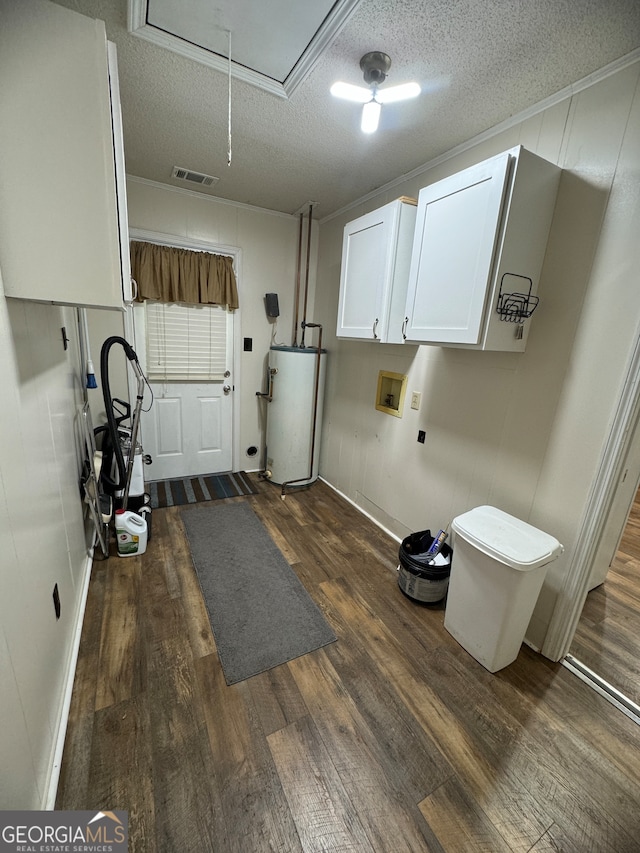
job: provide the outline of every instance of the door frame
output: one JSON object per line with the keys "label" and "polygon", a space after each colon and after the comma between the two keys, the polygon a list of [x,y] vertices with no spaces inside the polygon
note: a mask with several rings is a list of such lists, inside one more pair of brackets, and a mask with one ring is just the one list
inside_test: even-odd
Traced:
{"label": "door frame", "polygon": [[[242,250],[238,247],[205,241],[201,239],[195,240],[186,237],[134,228],[129,228],[129,239],[133,240],[153,243],[165,246],[225,255],[233,258],[233,265],[236,276],[239,301],[241,304],[242,274]],[[240,471],[240,395],[241,379],[240,375],[241,365],[241,307],[234,309],[233,334],[232,396],[232,471]],[[124,322],[125,338],[135,343],[135,334],[132,303],[125,312]],[[130,399],[135,400],[137,393],[137,384],[132,370],[128,369],[127,374]]]}
{"label": "door frame", "polygon": [[[543,655],[558,662],[569,652],[589,588],[591,576],[599,543],[610,517],[617,487],[624,470],[630,446],[640,422],[640,329],[637,328],[634,349],[629,362],[621,392],[596,475],[593,481],[580,527],[577,533],[576,542],[541,651]],[[629,472],[633,477],[640,472]]]}

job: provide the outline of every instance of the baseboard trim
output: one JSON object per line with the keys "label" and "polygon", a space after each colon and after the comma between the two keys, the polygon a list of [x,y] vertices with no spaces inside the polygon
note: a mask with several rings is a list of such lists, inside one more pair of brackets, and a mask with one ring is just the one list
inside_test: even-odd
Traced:
{"label": "baseboard trim", "polygon": [[90,580],[92,571],[94,547],[87,554],[84,571],[83,585],[78,605],[73,639],[68,661],[64,690],[58,722],[56,735],[54,739],[53,756],[49,774],[47,787],[42,809],[54,811],[68,721],[82,630]]}
{"label": "baseboard trim", "polygon": [[574,674],[609,702],[619,709],[628,717],[638,725],[640,725],[640,706],[603,679],[579,660],[567,654],[561,662],[563,666]]}
{"label": "baseboard trim", "polygon": [[320,476],[319,479],[362,514],[370,520],[381,530],[399,544],[402,542],[402,539],[392,532],[378,521],[375,517],[365,510],[359,505],[340,490],[324,478]]}

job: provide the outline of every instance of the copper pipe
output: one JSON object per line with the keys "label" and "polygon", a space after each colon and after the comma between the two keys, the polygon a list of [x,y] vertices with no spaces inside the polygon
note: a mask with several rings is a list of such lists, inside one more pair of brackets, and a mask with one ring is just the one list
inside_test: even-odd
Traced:
{"label": "copper pipe", "polygon": [[300,278],[301,255],[302,249],[303,219],[304,215],[301,211],[299,219],[299,234],[298,247],[297,268],[295,293],[294,312],[294,327],[293,346],[297,347],[298,318],[299,304]]}
{"label": "copper pipe", "polygon": [[311,232],[312,222],[312,215],[313,205],[309,203],[308,228],[307,240],[306,263],[305,285],[302,327],[302,335],[300,347],[304,348],[305,329],[307,325],[313,325],[306,323],[307,307],[308,288],[310,261]]}
{"label": "copper pipe", "polygon": [[255,396],[263,398],[267,400],[267,402],[271,402],[273,398],[273,377],[277,372],[277,368],[269,368],[268,373],[268,390],[266,393],[264,392],[257,391]]}

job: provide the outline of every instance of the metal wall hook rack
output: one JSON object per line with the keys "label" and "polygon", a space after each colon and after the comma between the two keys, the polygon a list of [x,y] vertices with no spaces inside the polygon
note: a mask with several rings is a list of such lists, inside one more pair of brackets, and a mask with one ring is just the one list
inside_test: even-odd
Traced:
{"label": "metal wall hook rack", "polygon": [[[501,278],[496,310],[502,321],[522,324],[526,319],[530,318],[539,303],[539,298],[532,294],[533,283],[529,277],[511,273],[505,273]],[[507,277],[522,279],[528,283],[528,293],[516,292],[504,292],[504,282]]]}

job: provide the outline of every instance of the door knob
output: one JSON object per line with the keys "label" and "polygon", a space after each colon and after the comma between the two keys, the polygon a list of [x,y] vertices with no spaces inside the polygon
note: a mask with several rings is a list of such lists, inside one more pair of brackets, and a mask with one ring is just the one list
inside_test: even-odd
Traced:
{"label": "door knob", "polygon": [[224,385],[223,387],[223,391],[225,395],[228,395],[229,394],[231,390],[231,386],[227,385]]}

